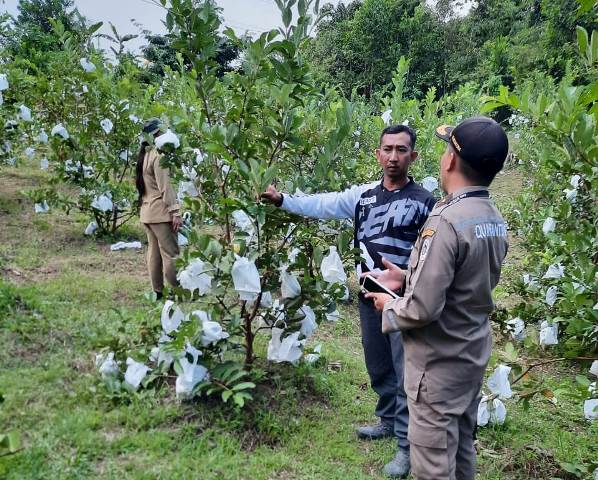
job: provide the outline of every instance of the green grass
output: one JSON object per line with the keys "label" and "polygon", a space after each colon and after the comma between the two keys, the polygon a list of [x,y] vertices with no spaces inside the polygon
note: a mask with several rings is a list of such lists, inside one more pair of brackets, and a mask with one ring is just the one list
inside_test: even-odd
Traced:
{"label": "green grass", "polygon": [[[159,324],[158,306],[145,298],[148,285],[142,252],[109,252],[109,242],[99,242],[82,236],[86,219],[54,212],[46,216],[34,216],[32,206],[19,192],[44,180],[39,172],[20,168],[0,171],[0,275],[0,390],[6,399],[0,406],[0,431],[21,431],[24,449],[16,454],[0,458],[0,479],[67,479],[90,478],[146,479],[165,478],[231,479],[343,479],[382,478],[381,469],[394,453],[394,441],[366,442],[356,440],[353,427],[373,420],[375,396],[369,387],[360,342],[357,312],[354,303],[343,307],[344,320],[322,326],[314,342],[322,342],[324,358],[314,366],[295,369],[277,366],[271,374],[271,382],[259,388],[255,401],[240,413],[229,411],[216,402],[179,403],[170,389],[144,391],[137,395],[114,398],[102,386],[94,365],[94,352],[113,341],[137,341],[146,327]],[[568,478],[558,463],[586,463],[596,456],[597,425],[583,422],[580,404],[564,398],[556,407],[537,398],[526,411],[521,404],[507,402],[509,416],[504,426],[479,430],[479,479]],[[501,194],[510,199],[520,179],[509,173],[500,178]],[[544,370],[547,380],[556,384],[570,366]],[[142,231],[132,224],[127,233],[143,239]],[[338,369],[328,369],[330,363],[341,365]]]}

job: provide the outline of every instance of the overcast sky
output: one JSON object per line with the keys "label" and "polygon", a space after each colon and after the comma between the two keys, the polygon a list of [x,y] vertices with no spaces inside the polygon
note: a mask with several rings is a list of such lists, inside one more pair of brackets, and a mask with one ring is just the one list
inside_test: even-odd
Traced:
{"label": "overcast sky", "polygon": [[[156,33],[162,33],[166,30],[161,22],[164,17],[164,8],[153,5],[151,0],[74,0],[78,10],[92,23],[103,21],[105,25],[100,32],[111,34],[107,22],[113,22],[119,34],[138,33],[138,28],[131,23],[131,18],[142,24],[144,28]],[[216,0],[223,9],[224,23],[233,28],[240,34],[247,32],[252,33],[266,31],[281,25],[279,11],[274,0]],[[0,12],[7,11],[12,14],[17,14],[18,0],[0,0]],[[321,4],[328,3],[337,4],[345,0],[323,0]],[[133,41],[129,43],[132,47],[137,48],[142,41]]]}

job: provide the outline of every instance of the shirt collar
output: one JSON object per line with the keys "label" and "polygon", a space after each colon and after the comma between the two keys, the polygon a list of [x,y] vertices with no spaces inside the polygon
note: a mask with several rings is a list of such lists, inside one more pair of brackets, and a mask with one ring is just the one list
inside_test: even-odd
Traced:
{"label": "shirt collar", "polygon": [[384,187],[384,176],[383,176],[380,182],[381,189],[384,191],[397,192],[398,192],[406,188],[414,181],[412,176],[408,176],[408,180],[406,184],[401,188],[400,189],[388,190]]}
{"label": "shirt collar", "polygon": [[448,203],[460,195],[471,192],[478,191],[488,191],[488,186],[469,186],[457,190],[447,195],[438,202],[443,205]]}

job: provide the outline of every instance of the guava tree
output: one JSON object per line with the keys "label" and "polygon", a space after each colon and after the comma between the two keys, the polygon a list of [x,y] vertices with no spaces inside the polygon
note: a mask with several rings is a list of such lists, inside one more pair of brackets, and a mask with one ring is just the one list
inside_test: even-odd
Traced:
{"label": "guava tree", "polygon": [[[147,383],[169,371],[173,362],[177,374],[177,394],[187,397],[199,392],[220,393],[224,402],[231,398],[241,406],[249,396],[251,369],[264,350],[269,361],[297,363],[302,358],[304,345],[322,319],[337,317],[335,302],[346,294],[345,275],[339,253],[349,253],[347,235],[336,237],[332,248],[316,222],[306,221],[260,201],[260,194],[273,182],[286,191],[338,188],[347,184],[338,149],[350,133],[352,104],[317,88],[299,52],[318,9],[317,2],[297,1],[298,19],[292,24],[293,0],[279,2],[284,28],[265,33],[252,40],[240,39],[229,29],[223,33],[242,50],[240,69],[217,76],[219,11],[213,1],[165,0],[159,3],[168,7],[166,22],[173,47],[181,54],[181,64],[191,64],[190,71],[181,70],[168,76],[161,103],[152,107],[168,126],[166,144],[161,144],[165,161],[184,183],[185,206],[192,216],[193,229],[188,233],[189,245],[180,261],[178,303],[166,302],[162,311],[159,345],[152,353],[152,373],[142,381]],[[147,351],[142,349],[129,357],[125,383],[136,388],[141,381],[131,381],[133,372],[149,373],[145,364]],[[110,382],[114,386],[120,378],[114,358],[102,357],[101,370],[113,372]],[[267,336],[260,342],[260,331],[271,335],[266,348]]]}
{"label": "guava tree", "polygon": [[[483,402],[481,414],[488,420],[502,423],[507,411],[500,400],[517,396],[527,407],[534,396],[558,405],[559,397],[567,397],[583,404],[579,411],[589,420],[598,419],[598,396],[595,380],[598,375],[598,245],[596,241],[598,233],[598,142],[598,73],[598,36],[595,31],[590,40],[586,31],[579,27],[578,38],[584,73],[573,85],[570,78],[565,79],[551,92],[539,92],[531,86],[524,87],[517,94],[502,86],[498,96],[485,98],[485,110],[508,106],[514,112],[510,122],[513,127],[512,138],[528,181],[513,210],[508,213],[510,227],[521,239],[529,256],[514,267],[522,274],[506,291],[516,299],[506,315],[499,315],[505,334],[511,337],[504,350],[495,354],[494,362],[500,362],[488,383],[491,394]],[[548,388],[542,375],[535,375],[534,367],[570,360],[578,362],[583,372],[573,378],[562,378],[556,388]],[[567,470],[580,476],[594,470],[597,465],[568,465]]]}
{"label": "guava tree", "polygon": [[[58,36],[63,45],[63,50],[48,54],[49,76],[40,78],[34,93],[35,111],[43,125],[39,131],[48,137],[48,163],[51,176],[49,187],[32,192],[34,199],[64,208],[67,212],[74,208],[88,215],[95,224],[98,234],[113,233],[136,213],[136,192],[132,181],[139,142],[140,125],[152,87],[142,90],[136,79],[140,68],[124,57],[117,66],[108,64],[101,54],[85,47],[59,24],[55,24]],[[66,194],[61,186],[65,184],[71,187]]]}

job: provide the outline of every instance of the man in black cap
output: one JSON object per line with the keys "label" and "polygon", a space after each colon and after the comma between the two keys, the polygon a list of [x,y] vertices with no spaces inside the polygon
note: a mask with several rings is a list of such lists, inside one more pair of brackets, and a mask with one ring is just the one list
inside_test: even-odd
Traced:
{"label": "man in black cap", "polygon": [[473,438],[482,381],[492,348],[491,333],[488,317],[494,307],[491,292],[498,282],[502,264],[508,249],[506,223],[489,197],[488,187],[503,165],[508,152],[508,141],[505,132],[495,121],[484,117],[466,119],[455,128],[444,126],[437,128],[436,135],[448,143],[440,162],[440,176],[443,189],[447,194],[434,208],[421,231],[411,254],[407,273],[395,267],[376,275],[382,283],[406,281],[405,295],[395,300],[385,294],[367,294],[374,299],[376,308],[383,311],[381,329],[385,332],[402,331],[405,356],[405,384],[410,416],[408,432],[412,472],[418,480],[473,480],[475,476],[475,453]]}

